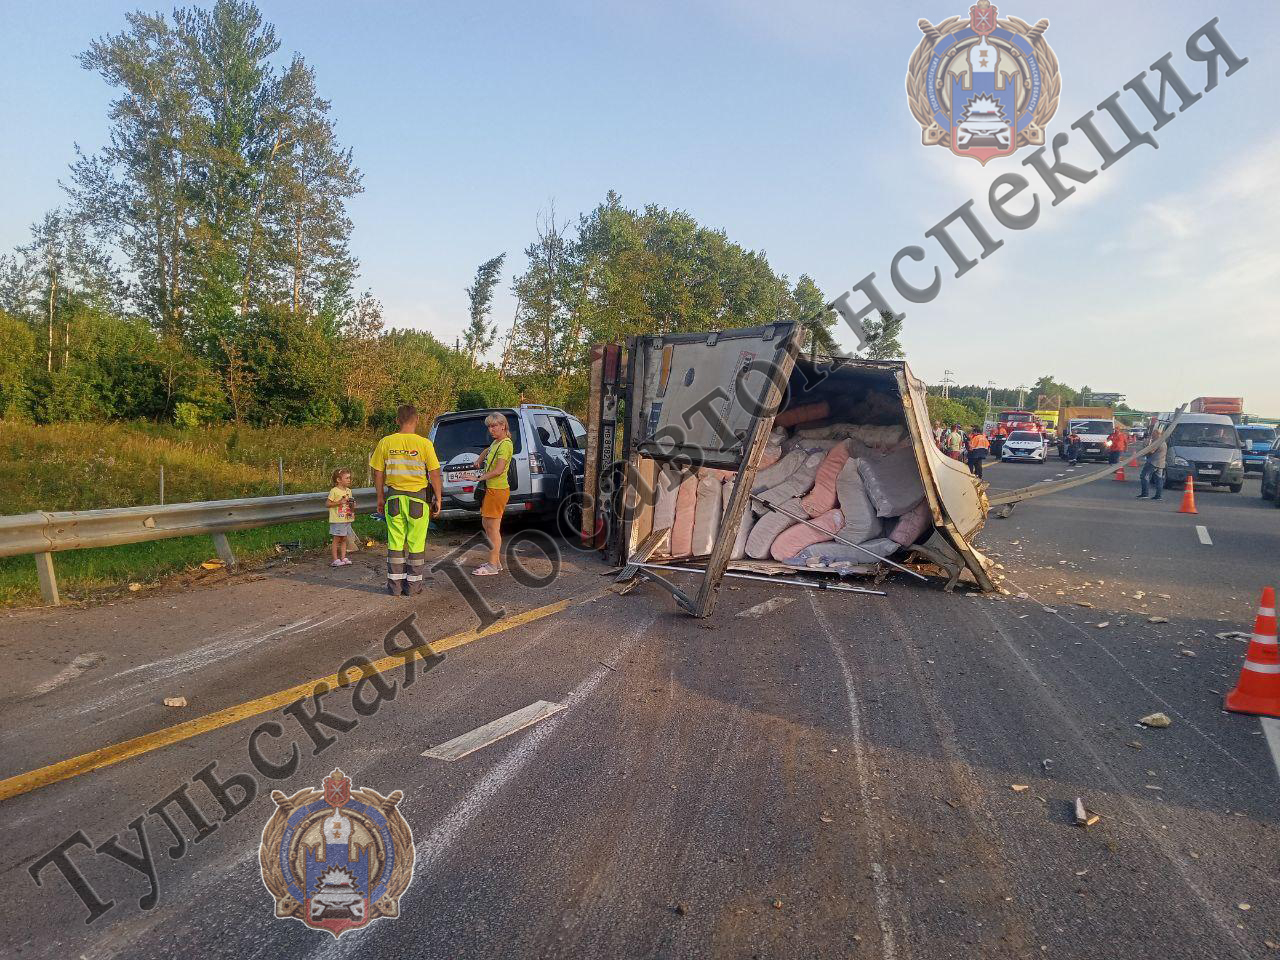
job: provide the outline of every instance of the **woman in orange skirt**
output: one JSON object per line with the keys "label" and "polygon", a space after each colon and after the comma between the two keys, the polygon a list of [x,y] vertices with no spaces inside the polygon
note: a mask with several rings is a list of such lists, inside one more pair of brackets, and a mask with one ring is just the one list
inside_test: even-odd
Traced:
{"label": "woman in orange skirt", "polygon": [[501,542],[500,524],[511,493],[508,477],[508,466],[513,456],[513,445],[506,416],[500,413],[492,413],[484,420],[493,441],[477,464],[483,469],[478,481],[486,485],[481,511],[482,526],[490,547],[490,560],[476,569],[472,572],[479,576],[497,575],[502,572],[500,552]]}

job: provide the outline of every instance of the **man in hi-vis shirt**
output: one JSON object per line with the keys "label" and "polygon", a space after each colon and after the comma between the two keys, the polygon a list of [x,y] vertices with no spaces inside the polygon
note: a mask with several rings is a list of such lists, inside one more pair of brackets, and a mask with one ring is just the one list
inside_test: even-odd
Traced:
{"label": "man in hi-vis shirt", "polygon": [[397,413],[398,431],[379,440],[369,460],[377,497],[377,511],[385,516],[388,536],[388,592],[392,595],[416,595],[421,592],[425,559],[425,545],[430,515],[425,494],[429,477],[436,512],[441,511],[442,479],[440,466],[432,442],[416,434],[418,414],[414,405],[406,404],[399,407]]}

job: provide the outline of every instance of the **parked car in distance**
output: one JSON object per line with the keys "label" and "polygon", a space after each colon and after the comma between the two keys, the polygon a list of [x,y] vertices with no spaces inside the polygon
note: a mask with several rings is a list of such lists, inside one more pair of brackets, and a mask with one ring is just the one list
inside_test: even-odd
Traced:
{"label": "parked car in distance", "polygon": [[1280,439],[1276,440],[1265,456],[1262,469],[1261,494],[1263,500],[1273,499],[1277,507],[1280,507]]}
{"label": "parked car in distance", "polygon": [[1265,460],[1277,437],[1276,427],[1264,424],[1250,424],[1248,425],[1237,425],[1236,429],[1241,442],[1241,447],[1245,473],[1262,471]]}
{"label": "parked car in distance", "polygon": [[1047,443],[1043,434],[1039,432],[1025,431],[1014,431],[1007,438],[1002,448],[1001,459],[1005,461],[1023,460],[1037,462],[1044,462],[1047,455]]}
{"label": "parked car in distance", "polygon": [[[480,504],[474,495],[478,473],[475,462],[492,442],[484,421],[492,412],[505,415],[512,439],[515,470],[506,515],[527,514],[549,521],[577,508],[585,472],[586,430],[580,421],[558,407],[524,404],[515,407],[446,412],[435,419],[429,435],[443,470],[443,506],[440,519],[479,519]],[[565,529],[575,529],[571,516]]]}
{"label": "parked car in distance", "polygon": [[1184,413],[1168,438],[1168,449],[1165,483],[1167,487],[1182,486],[1190,475],[1194,482],[1226,486],[1234,493],[1239,493],[1243,486],[1244,472],[1240,441],[1233,421],[1227,415]]}

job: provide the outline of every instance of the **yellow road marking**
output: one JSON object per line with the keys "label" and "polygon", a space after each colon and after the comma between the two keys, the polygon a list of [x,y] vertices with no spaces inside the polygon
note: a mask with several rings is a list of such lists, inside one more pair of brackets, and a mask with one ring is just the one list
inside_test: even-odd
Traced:
{"label": "yellow road marking", "polygon": [[[336,674],[298,684],[290,688],[208,714],[179,724],[96,750],[0,781],[0,802],[19,795],[95,770],[100,769],[288,705],[301,698],[309,696],[317,685],[326,684],[331,690],[360,680],[352,670],[342,681]],[[504,632],[558,613],[577,603],[585,603],[601,595],[602,591],[579,600],[567,599],[519,613],[479,630],[462,631],[427,645],[427,649],[435,653],[443,653],[482,638]],[[403,656],[388,656],[375,661],[361,672],[361,676],[380,674],[405,664]]]}

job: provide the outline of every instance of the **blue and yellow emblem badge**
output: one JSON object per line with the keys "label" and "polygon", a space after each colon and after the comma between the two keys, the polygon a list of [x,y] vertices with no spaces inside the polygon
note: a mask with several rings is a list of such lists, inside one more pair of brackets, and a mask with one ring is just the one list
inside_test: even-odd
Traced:
{"label": "blue and yellow emblem badge", "polygon": [[1062,88],[1057,58],[1043,36],[1050,22],[1042,18],[1034,26],[1015,17],[999,19],[997,8],[987,0],[978,0],[967,17],[953,16],[935,26],[922,18],[918,24],[924,36],[910,60],[905,86],[912,114],[921,127],[923,145],[945,147],[958,156],[974,158],[984,165],[994,157],[1007,156],[1026,145],[1043,146],[1046,126],[1056,112]]}
{"label": "blue and yellow emblem badge", "polygon": [[335,938],[347,931],[360,928],[381,917],[398,918],[401,898],[412,879],[416,853],[410,827],[397,808],[404,795],[398,790],[386,797],[367,787],[353,791],[350,779],[337,768],[323,782],[323,789],[306,788],[288,797],[278,790],[271,794],[277,808],[263,830],[259,853],[262,880],[275,901],[275,917],[296,919],[313,928],[330,932]]}

